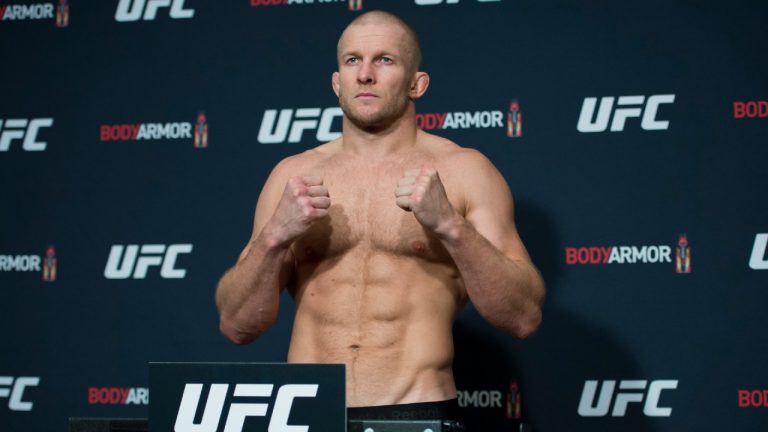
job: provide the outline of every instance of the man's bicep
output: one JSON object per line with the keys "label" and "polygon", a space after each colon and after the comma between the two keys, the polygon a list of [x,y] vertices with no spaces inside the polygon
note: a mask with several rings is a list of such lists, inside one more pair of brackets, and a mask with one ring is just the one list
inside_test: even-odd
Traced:
{"label": "man's bicep", "polygon": [[498,250],[511,259],[518,259],[531,260],[518,234],[514,220],[514,204],[512,194],[504,178],[488,160],[487,165],[480,175],[469,185],[465,195],[467,212],[465,217],[477,231],[492,243]]}
{"label": "man's bicep", "polygon": [[[272,171],[262,187],[257,201],[253,219],[253,226],[252,235],[248,243],[240,255],[239,260],[245,259],[255,241],[272,217],[284,191],[289,175],[286,169],[286,159],[277,165]],[[282,288],[289,282],[293,276],[294,261],[292,253],[290,249],[283,262],[280,273],[280,283]]]}

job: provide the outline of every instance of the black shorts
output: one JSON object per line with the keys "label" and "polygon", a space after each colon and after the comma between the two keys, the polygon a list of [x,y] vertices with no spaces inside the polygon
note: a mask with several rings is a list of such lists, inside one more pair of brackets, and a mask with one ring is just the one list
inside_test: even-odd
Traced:
{"label": "black shorts", "polygon": [[444,401],[389,405],[347,408],[347,414],[348,420],[447,420],[458,421],[459,407],[457,398]]}

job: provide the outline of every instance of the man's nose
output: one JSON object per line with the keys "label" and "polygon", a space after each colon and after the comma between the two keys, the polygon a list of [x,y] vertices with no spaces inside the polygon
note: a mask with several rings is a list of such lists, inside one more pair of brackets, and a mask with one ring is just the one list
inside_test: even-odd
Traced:
{"label": "man's nose", "polygon": [[375,84],[375,76],[373,68],[371,63],[367,62],[362,62],[358,70],[357,79],[359,83],[364,84]]}

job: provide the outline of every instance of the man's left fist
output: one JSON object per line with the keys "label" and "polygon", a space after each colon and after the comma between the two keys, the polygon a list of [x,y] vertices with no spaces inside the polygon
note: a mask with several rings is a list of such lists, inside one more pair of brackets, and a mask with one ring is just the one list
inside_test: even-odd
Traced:
{"label": "man's left fist", "polygon": [[441,231],[459,215],[449,201],[443,185],[435,168],[423,166],[419,169],[411,169],[405,172],[404,176],[399,181],[395,193],[397,205],[407,211],[413,212],[418,222],[428,229],[433,232]]}

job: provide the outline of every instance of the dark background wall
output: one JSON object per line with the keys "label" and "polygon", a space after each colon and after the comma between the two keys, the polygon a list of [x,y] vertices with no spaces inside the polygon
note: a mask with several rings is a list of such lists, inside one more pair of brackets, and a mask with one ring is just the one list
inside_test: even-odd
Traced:
{"label": "dark background wall", "polygon": [[[492,329],[468,306],[456,324],[456,376],[469,424],[500,431],[515,429],[515,395],[521,402],[521,417],[539,431],[759,431],[768,427],[768,346],[765,306],[768,302],[768,265],[763,234],[768,234],[768,141],[768,5],[764,2],[671,2],[363,0],[362,11],[384,8],[400,15],[419,30],[432,85],[416,110],[457,119],[456,113],[499,112],[504,126],[437,129],[433,132],[485,153],[505,176],[515,195],[518,230],[549,286],[543,324],[532,338],[518,342]],[[147,361],[283,361],[292,318],[292,300],[285,298],[277,326],[253,344],[235,348],[218,333],[213,294],[217,280],[234,261],[250,234],[254,205],[267,174],[279,159],[319,144],[315,123],[294,142],[262,143],[258,136],[271,110],[317,108],[289,121],[313,120],[338,105],[330,88],[337,37],[356,14],[344,0],[254,6],[247,0],[221,2],[186,0],[129,21],[117,21],[119,1],[44,3],[18,2],[0,5],[0,375],[0,430],[64,430],[67,416],[146,417]],[[170,124],[173,135],[152,139],[104,140],[104,126]],[[603,132],[580,132],[577,123],[594,121],[586,98],[614,97]],[[144,279],[131,268],[107,265],[114,246],[136,245],[140,262],[150,263]],[[611,263],[571,264],[569,252],[586,259],[591,251],[568,248],[604,248]],[[505,129],[511,103],[518,101],[523,135],[509,138]],[[676,254],[682,234],[687,238],[691,273],[676,273]],[[208,146],[196,149],[193,129],[204,112]],[[605,394],[606,410],[584,416],[613,381],[616,389]],[[609,130],[615,117],[630,113],[622,130]],[[654,252],[669,248],[670,262],[653,262]],[[636,398],[621,416],[615,400]],[[622,247],[647,259],[622,258]],[[55,17],[61,7],[68,6],[68,22]],[[328,133],[340,131],[340,117],[334,117]],[[126,7],[140,7],[142,2],[123,0]],[[55,281],[48,274],[55,256]]]}

